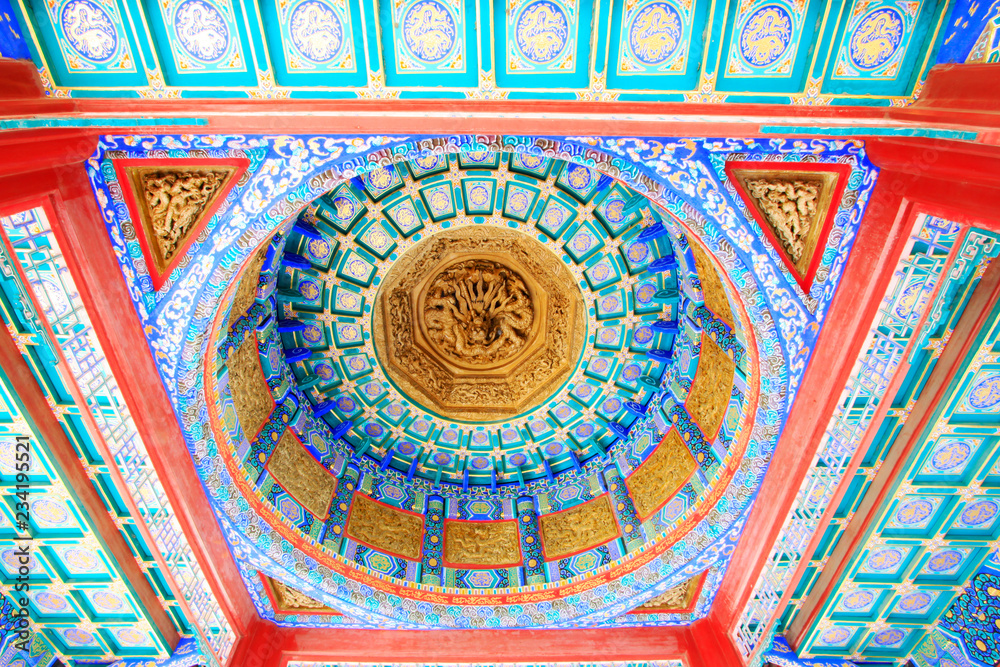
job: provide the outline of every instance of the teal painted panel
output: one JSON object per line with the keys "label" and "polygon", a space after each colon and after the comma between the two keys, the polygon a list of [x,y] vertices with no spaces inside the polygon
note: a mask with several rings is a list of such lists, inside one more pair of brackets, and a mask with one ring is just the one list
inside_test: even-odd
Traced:
{"label": "teal painted panel", "polygon": [[613,45],[609,53],[610,62],[607,77],[608,87],[655,90],[667,87],[678,90],[694,90],[698,85],[705,43],[703,26],[707,23],[707,16],[711,2],[707,0],[648,0],[627,6],[617,3],[613,4],[608,43]]}
{"label": "teal painted panel", "polygon": [[365,86],[367,81],[362,14],[357,0],[296,0],[292,2],[281,0],[261,0],[260,4],[263,29],[275,74],[275,83],[285,86]]}
{"label": "teal painted panel", "polygon": [[147,82],[132,29],[123,5],[117,0],[57,0],[53,2],[31,3],[31,16],[21,15],[22,20],[29,19],[36,29],[47,58],[47,63],[54,79],[59,85],[70,86],[116,85],[125,86],[145,86]]}
{"label": "teal painted panel", "polygon": [[498,85],[515,88],[532,87],[566,88],[587,87],[589,83],[590,50],[594,3],[589,3],[582,0],[494,0],[494,50],[497,66],[495,71]]}
{"label": "teal painted panel", "polygon": [[478,86],[478,54],[476,32],[478,13],[475,0],[406,0],[380,4],[379,15],[387,85],[435,87],[459,87]]}
{"label": "teal painted panel", "polygon": [[259,85],[253,62],[242,4],[236,0],[143,0],[143,5],[153,36],[165,80],[168,85],[205,86],[252,86]]}
{"label": "teal painted panel", "polygon": [[728,31],[722,44],[720,64],[716,86],[718,90],[776,92],[792,93],[805,91],[807,66],[814,53],[814,40],[826,3],[821,0],[750,0],[731,5],[727,23]]}
{"label": "teal painted panel", "polygon": [[938,23],[947,3],[939,0],[851,0],[843,8],[843,15],[835,36],[823,87],[823,93],[862,95],[903,95],[912,92],[924,59],[929,58],[935,36],[931,28]]}

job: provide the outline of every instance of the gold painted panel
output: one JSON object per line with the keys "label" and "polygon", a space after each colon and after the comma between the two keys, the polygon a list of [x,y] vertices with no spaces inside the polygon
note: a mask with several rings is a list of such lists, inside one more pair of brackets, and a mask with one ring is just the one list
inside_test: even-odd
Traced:
{"label": "gold painted panel", "polygon": [[445,521],[444,561],[449,564],[475,566],[506,566],[519,564],[521,559],[517,521]]}
{"label": "gold painted panel", "polygon": [[244,271],[235,291],[227,325],[227,332],[239,318],[245,315],[255,302],[260,273],[267,253],[269,243],[265,243],[253,256]]}
{"label": "gold painted panel", "polygon": [[424,531],[424,520],[422,516],[407,512],[380,503],[361,493],[354,493],[346,531],[348,536],[379,550],[413,560],[419,560],[422,552],[422,542]]}
{"label": "gold painted panel", "polygon": [[338,611],[296,589],[289,586],[278,580],[264,576],[266,585],[270,587],[272,594],[276,613],[307,614],[342,615]]}
{"label": "gold painted panel", "polygon": [[699,425],[706,439],[712,440],[722,423],[732,392],[735,363],[708,335],[703,334],[701,340],[701,350],[698,360],[697,372],[685,405],[689,414]]}
{"label": "gold painted panel", "polygon": [[267,469],[275,480],[294,498],[316,517],[323,519],[327,516],[336,486],[336,478],[309,453],[290,429],[286,429],[268,462]]}
{"label": "gold painted panel", "polygon": [[275,403],[260,365],[256,334],[251,332],[238,347],[231,351],[226,362],[229,375],[229,386],[237,416],[247,439],[253,440],[274,410]]}
{"label": "gold painted panel", "polygon": [[672,428],[645,462],[631,475],[625,481],[639,517],[644,520],[656,511],[680,489],[694,471],[697,465],[691,453],[676,429]]}
{"label": "gold painted panel", "polygon": [[540,517],[540,531],[546,559],[551,560],[567,556],[604,544],[620,535],[617,521],[614,516],[609,497],[605,495],[567,510]]}
{"label": "gold painted panel", "polygon": [[716,270],[708,255],[697,242],[691,241],[690,245],[694,259],[695,267],[703,291],[705,306],[710,310],[720,319],[731,327],[735,326],[731,306],[725,291],[722,279]]}

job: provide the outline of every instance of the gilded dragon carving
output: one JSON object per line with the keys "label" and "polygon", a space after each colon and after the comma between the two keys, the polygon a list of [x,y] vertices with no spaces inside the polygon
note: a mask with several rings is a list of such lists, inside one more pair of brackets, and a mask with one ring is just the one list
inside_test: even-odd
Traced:
{"label": "gilded dragon carving", "polygon": [[815,221],[822,185],[820,181],[772,179],[747,179],[746,184],[749,194],[758,201],[782,247],[794,263],[798,263],[805,250],[805,239]]}

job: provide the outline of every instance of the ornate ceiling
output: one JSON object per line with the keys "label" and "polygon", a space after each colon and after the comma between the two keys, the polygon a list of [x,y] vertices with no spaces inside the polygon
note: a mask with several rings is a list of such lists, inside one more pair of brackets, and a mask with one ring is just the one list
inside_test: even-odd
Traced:
{"label": "ornate ceiling", "polygon": [[172,98],[248,98],[552,99],[896,105],[912,102],[934,62],[993,62],[998,54],[995,13],[989,3],[918,0],[857,0],[834,4],[813,0],[764,0],[718,3],[701,0],[654,0],[588,3],[577,0],[411,0],[382,3],[335,0],[248,3],[238,0],[61,0],[39,4],[14,1],[5,56],[33,58],[51,95]]}
{"label": "ornate ceiling", "polygon": [[[657,625],[689,622],[707,612],[737,540],[843,266],[875,175],[855,144],[713,140],[646,140],[358,137],[123,137],[106,139],[90,170],[127,281],[201,476],[261,615],[289,625],[385,627],[545,627]],[[142,227],[122,224],[171,188],[188,193]],[[171,267],[148,261],[151,246],[189,249]],[[129,176],[144,166],[145,182]]]}

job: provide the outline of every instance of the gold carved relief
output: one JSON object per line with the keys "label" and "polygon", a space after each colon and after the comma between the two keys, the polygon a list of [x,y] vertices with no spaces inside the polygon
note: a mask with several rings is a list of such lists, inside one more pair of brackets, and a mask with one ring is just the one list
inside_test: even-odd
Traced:
{"label": "gold carved relief", "polygon": [[732,327],[734,323],[731,307],[721,278],[715,268],[708,255],[697,242],[691,241],[690,245],[694,259],[695,270],[701,283],[705,305],[709,309],[720,319]]}
{"label": "gold carved relief", "polygon": [[732,176],[742,188],[746,203],[756,211],[759,220],[771,234],[777,243],[777,248],[801,279],[806,277],[817,248],[840,175],[833,171],[809,171],[781,169],[761,169],[733,168]]}
{"label": "gold carved relief", "polygon": [[685,405],[689,414],[699,424],[706,439],[711,440],[715,435],[720,427],[732,394],[735,363],[708,335],[703,334],[701,340],[701,351],[698,358],[697,372]]}
{"label": "gold carved relief", "polygon": [[653,598],[638,607],[634,611],[647,612],[682,612],[690,609],[699,590],[704,574],[693,577],[669,589],[660,595]]}
{"label": "gold carved relief", "polygon": [[800,260],[804,253],[804,241],[815,222],[820,192],[823,183],[817,180],[792,180],[772,178],[746,179],[747,192],[755,199],[779,242],[794,264]]}
{"label": "gold carved relief", "polygon": [[325,519],[336,487],[336,478],[309,453],[290,429],[286,429],[267,463],[267,468],[273,478],[294,498],[319,519]]}
{"label": "gold carved relief", "polygon": [[273,578],[266,578],[273,594],[275,605],[275,611],[281,613],[309,613],[328,612],[339,613],[321,602]]}
{"label": "gold carved relief", "polygon": [[247,439],[252,441],[270,416],[275,406],[274,400],[261,369],[257,345],[257,339],[255,333],[250,333],[239,346],[231,351],[226,361],[229,377],[229,386],[237,417]]}
{"label": "gold carved relief", "polygon": [[656,511],[681,488],[696,468],[696,463],[686,444],[675,429],[671,428],[666,436],[643,464],[625,480],[639,517],[644,520]]}
{"label": "gold carved relief", "polygon": [[477,364],[488,364],[508,358],[526,345],[534,318],[532,299],[524,280],[513,269],[496,261],[482,260],[469,260],[446,268],[429,285],[424,301],[423,320],[430,339],[445,355],[456,361]]}
{"label": "gold carved relief", "polygon": [[444,533],[444,559],[448,564],[475,566],[489,566],[493,567],[518,564],[521,558],[518,529],[515,521],[490,521],[486,522],[466,521],[446,521]]}
{"label": "gold carved relief", "polygon": [[619,536],[619,529],[607,494],[598,498],[561,512],[540,516],[540,533],[544,547],[544,552],[547,560],[560,558],[601,545]]}
{"label": "gold carved relief", "polygon": [[235,291],[226,331],[255,304],[260,272],[267,253],[269,243],[265,242],[264,246],[259,249],[252,257],[243,272]]}
{"label": "gold carved relief", "polygon": [[181,167],[150,166],[126,168],[135,196],[141,223],[146,235],[155,270],[162,275],[185,242],[191,232],[202,220],[205,213],[226,190],[226,186],[236,171],[235,166]]}
{"label": "gold carved relief", "polygon": [[377,502],[365,495],[356,492],[353,497],[352,504],[346,530],[348,536],[379,550],[413,560],[419,560],[422,552],[422,542],[424,530],[424,520],[422,516],[406,512]]}
{"label": "gold carved relief", "polygon": [[443,416],[468,420],[493,419],[518,414],[541,402],[568,377],[585,344],[586,313],[581,292],[568,268],[555,254],[527,235],[507,229],[474,225],[440,232],[418,243],[394,263],[381,286],[373,321],[376,352],[390,376],[404,392]]}

